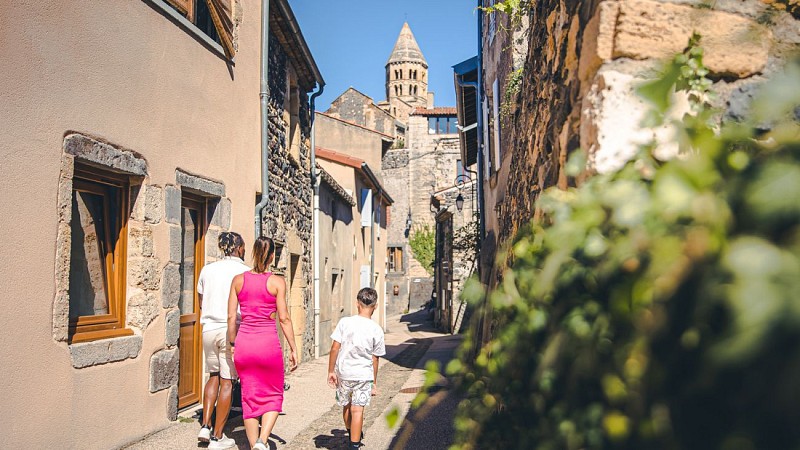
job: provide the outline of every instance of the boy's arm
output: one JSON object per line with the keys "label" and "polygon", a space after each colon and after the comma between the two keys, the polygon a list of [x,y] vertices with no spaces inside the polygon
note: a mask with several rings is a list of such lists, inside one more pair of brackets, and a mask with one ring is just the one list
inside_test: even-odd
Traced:
{"label": "boy's arm", "polygon": [[329,386],[336,388],[337,378],[335,372],[335,363],[338,357],[341,345],[338,341],[334,340],[332,344],[331,349],[329,354],[328,371],[328,375],[327,379]]}
{"label": "boy's arm", "polygon": [[373,383],[371,396],[377,396],[379,393],[377,385],[377,378],[379,366],[379,357],[375,355],[372,355],[373,373]]}

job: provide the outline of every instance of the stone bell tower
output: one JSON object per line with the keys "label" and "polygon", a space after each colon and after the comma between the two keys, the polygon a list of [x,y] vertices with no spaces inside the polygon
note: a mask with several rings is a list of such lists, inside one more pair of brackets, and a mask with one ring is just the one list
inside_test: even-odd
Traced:
{"label": "stone bell tower", "polygon": [[428,104],[428,65],[409,26],[406,21],[402,28],[393,50],[386,65],[386,96],[390,109],[390,113],[402,120],[402,116],[407,116],[406,110],[415,107],[424,107],[433,106]]}

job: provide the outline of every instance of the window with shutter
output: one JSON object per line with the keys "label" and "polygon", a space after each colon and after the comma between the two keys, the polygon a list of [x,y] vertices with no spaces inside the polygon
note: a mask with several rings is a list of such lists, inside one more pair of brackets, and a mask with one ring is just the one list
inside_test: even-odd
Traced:
{"label": "window with shutter", "polygon": [[235,57],[235,48],[233,40],[233,27],[232,0],[167,0],[165,1],[202,32],[222,46],[229,59]]}
{"label": "window with shutter", "polygon": [[373,201],[372,190],[367,188],[361,188],[361,227],[370,227],[372,223]]}

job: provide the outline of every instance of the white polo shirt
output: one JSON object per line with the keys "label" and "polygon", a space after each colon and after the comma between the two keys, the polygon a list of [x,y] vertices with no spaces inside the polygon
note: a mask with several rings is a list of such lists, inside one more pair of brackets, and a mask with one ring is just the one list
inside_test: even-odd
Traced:
{"label": "white polo shirt", "polygon": [[200,274],[197,289],[198,293],[202,295],[201,314],[200,321],[203,326],[203,333],[227,327],[227,318],[228,300],[232,281],[234,277],[251,269],[242,259],[234,256],[228,256],[220,260],[203,267]]}

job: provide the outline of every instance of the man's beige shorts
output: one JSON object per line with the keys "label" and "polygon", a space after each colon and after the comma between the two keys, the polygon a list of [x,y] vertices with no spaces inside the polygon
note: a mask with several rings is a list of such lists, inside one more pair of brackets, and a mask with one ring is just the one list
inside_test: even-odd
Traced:
{"label": "man's beige shorts", "polygon": [[205,356],[206,368],[207,372],[212,373],[219,373],[219,376],[224,379],[235,379],[237,375],[233,361],[227,343],[227,328],[220,328],[222,329],[213,330],[203,333],[203,348]]}

